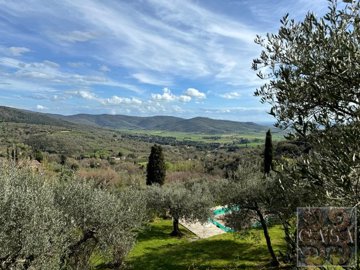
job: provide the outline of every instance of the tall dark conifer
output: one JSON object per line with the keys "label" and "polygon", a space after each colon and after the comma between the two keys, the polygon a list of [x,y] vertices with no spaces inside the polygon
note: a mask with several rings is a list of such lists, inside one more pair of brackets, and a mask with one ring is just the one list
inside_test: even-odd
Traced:
{"label": "tall dark conifer", "polygon": [[270,129],[269,129],[266,134],[265,144],[264,155],[264,172],[265,174],[269,174],[271,169],[272,169],[273,150],[272,139],[272,137]]}
{"label": "tall dark conifer", "polygon": [[155,146],[152,146],[147,166],[147,173],[146,184],[148,185],[152,185],[153,183],[157,183],[161,185],[163,185],[165,180],[166,170],[163,152],[162,151],[162,147],[158,145],[153,145]]}

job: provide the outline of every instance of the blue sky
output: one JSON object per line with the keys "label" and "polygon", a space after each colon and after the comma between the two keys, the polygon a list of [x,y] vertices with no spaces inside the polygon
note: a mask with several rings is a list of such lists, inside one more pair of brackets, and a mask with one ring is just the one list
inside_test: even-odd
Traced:
{"label": "blue sky", "polygon": [[9,106],[44,112],[63,114],[89,113],[96,114],[102,113],[136,115],[172,115],[188,118],[197,116],[244,121],[267,122],[273,119],[266,113],[269,107],[260,103],[253,93],[262,83],[251,69],[252,59],[258,57],[261,48],[253,42],[255,36],[277,31],[282,16],[289,12],[292,19],[301,20],[310,9],[321,16],[327,8],[327,0],[156,0],[119,0],[115,1],[51,0],[12,1],[0,0],[0,105]]}

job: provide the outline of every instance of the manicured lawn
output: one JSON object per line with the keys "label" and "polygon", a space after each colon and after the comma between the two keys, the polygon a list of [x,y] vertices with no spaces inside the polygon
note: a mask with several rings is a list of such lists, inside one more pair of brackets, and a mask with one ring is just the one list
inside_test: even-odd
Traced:
{"label": "manicured lawn", "polygon": [[[164,220],[158,219],[149,226],[139,237],[137,243],[127,258],[127,263],[130,268],[136,270],[176,270],[199,269],[258,269],[264,267],[270,260],[262,230],[253,229],[252,232],[256,237],[239,238],[234,233],[229,233],[202,240],[195,240],[193,234],[181,228],[185,235],[183,238],[176,238],[169,236],[172,228],[172,224],[170,220]],[[275,226],[270,229],[271,238],[276,254],[280,250],[284,250],[285,243],[283,239],[283,233],[280,226]]]}

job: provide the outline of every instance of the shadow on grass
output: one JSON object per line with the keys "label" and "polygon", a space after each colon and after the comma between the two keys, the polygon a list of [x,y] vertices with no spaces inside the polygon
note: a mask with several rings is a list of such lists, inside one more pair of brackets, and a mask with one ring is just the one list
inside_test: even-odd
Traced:
{"label": "shadow on grass", "polygon": [[[170,232],[171,234],[173,227],[172,229],[171,221],[167,220],[163,220],[163,221],[155,226],[150,226],[146,227],[143,231],[139,233],[138,237],[138,241],[142,242],[144,241],[159,240],[176,239],[176,237],[170,236]],[[194,237],[194,235],[185,228],[181,226],[181,231],[183,234],[183,238],[187,238]]]}
{"label": "shadow on grass", "polygon": [[[143,232],[139,234],[138,242],[127,258],[127,264],[130,269],[137,270],[205,270],[211,269],[215,270],[252,269],[271,269],[268,265],[270,258],[264,239],[260,241],[250,237],[241,239],[232,234],[223,234],[207,239],[203,239],[194,241],[194,235],[183,227],[181,229],[184,234],[183,238],[172,237],[169,235],[172,230],[172,226],[171,221],[158,219],[146,228]],[[273,247],[276,252],[284,248],[283,237],[282,231],[278,228],[274,228],[270,230],[273,240]],[[254,229],[253,232],[261,238],[263,238],[261,230]]]}
{"label": "shadow on grass", "polygon": [[200,240],[195,242],[191,242],[174,245],[166,248],[156,248],[147,247],[147,252],[141,256],[132,258],[129,262],[131,269],[138,270],[142,269],[153,270],[166,270],[203,269],[258,269],[269,261],[269,256],[266,249],[262,247],[257,247],[249,243],[240,243],[229,240],[214,240],[208,241],[204,240]]}

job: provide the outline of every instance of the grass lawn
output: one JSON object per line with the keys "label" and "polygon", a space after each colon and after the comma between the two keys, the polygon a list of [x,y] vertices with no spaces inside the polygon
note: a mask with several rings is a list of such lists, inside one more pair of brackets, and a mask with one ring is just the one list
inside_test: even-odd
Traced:
{"label": "grass lawn", "polygon": [[[250,237],[240,238],[233,233],[229,233],[201,240],[194,240],[195,236],[184,228],[181,228],[185,235],[183,238],[175,238],[168,235],[172,229],[172,224],[170,220],[166,220],[156,219],[144,232],[140,234],[137,243],[127,258],[127,263],[130,269],[139,270],[162,270],[211,269],[258,269],[264,267],[270,260],[262,230],[255,229],[251,231],[258,239]],[[283,232],[279,226],[275,226],[270,229],[271,239],[277,255],[279,250],[284,250],[285,243],[283,239]]]}

